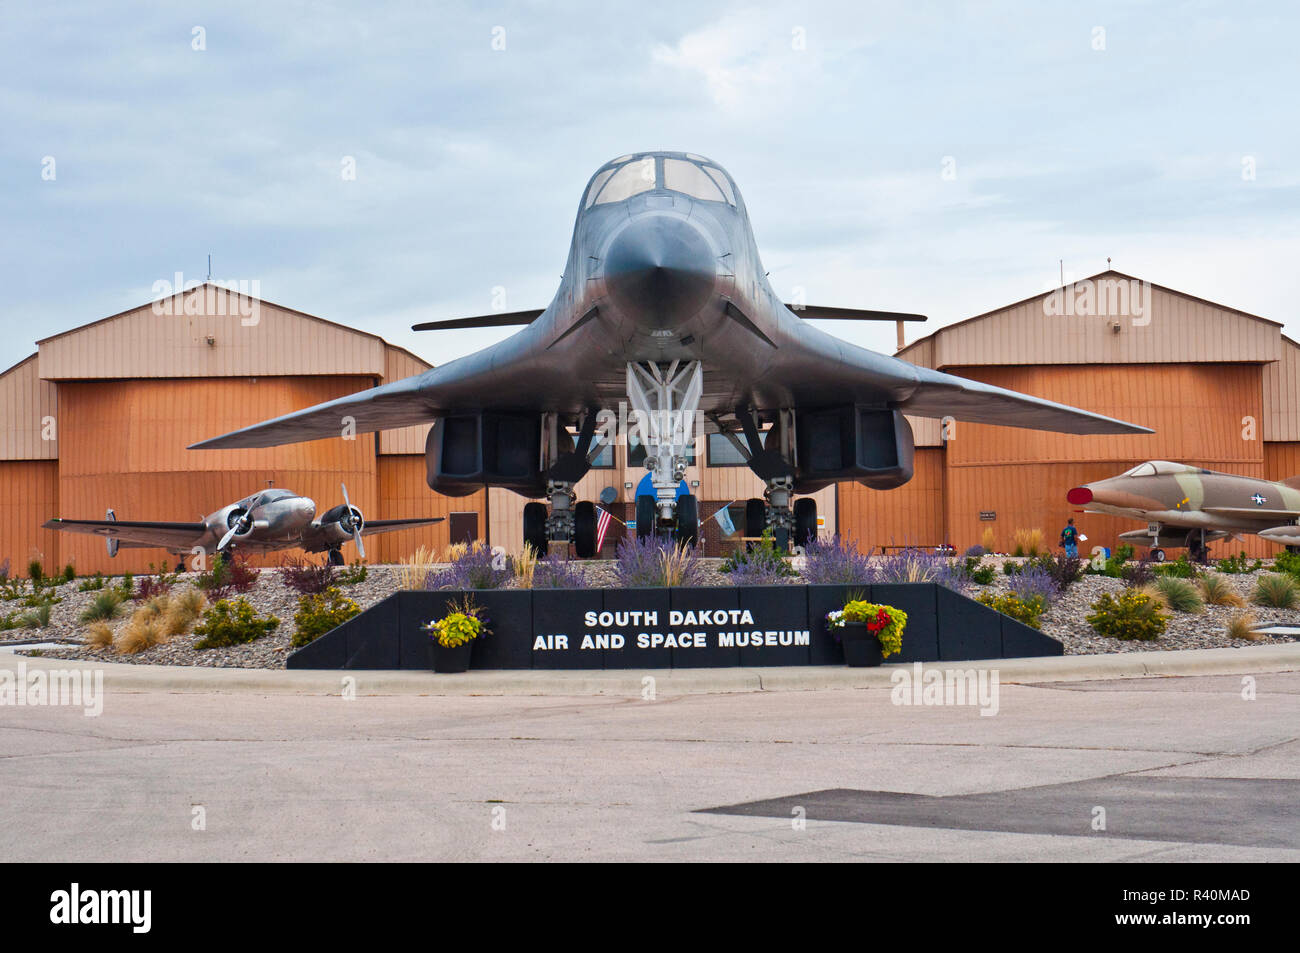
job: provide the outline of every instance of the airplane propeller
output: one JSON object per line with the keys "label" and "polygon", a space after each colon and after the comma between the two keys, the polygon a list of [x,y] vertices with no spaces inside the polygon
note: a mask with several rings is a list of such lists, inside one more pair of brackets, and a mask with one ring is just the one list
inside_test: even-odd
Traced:
{"label": "airplane propeller", "polygon": [[252,523],[250,516],[247,512],[243,512],[231,525],[227,532],[220,541],[217,548],[217,552],[223,552],[226,547],[233,537],[238,534],[247,532],[251,529]]}
{"label": "airplane propeller", "polygon": [[346,511],[345,515],[340,522],[351,534],[360,558],[365,560],[365,552],[361,534],[361,522],[358,518],[359,513],[351,506],[345,483],[340,483]]}

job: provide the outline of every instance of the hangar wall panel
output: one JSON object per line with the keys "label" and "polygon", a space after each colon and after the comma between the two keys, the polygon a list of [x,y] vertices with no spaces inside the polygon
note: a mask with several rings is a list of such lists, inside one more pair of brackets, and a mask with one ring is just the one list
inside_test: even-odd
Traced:
{"label": "hangar wall panel", "polygon": [[[1027,462],[1117,461],[1163,459],[1184,462],[1191,458],[1259,464],[1263,462],[1261,365],[1197,364],[1142,367],[1129,365],[1088,367],[1071,366],[958,368],[953,373],[1147,426],[1157,432],[1147,435],[1073,435],[959,422],[947,448],[950,467]],[[1243,439],[1244,417],[1255,420],[1254,440]]]}
{"label": "hangar wall panel", "polygon": [[909,545],[932,546],[948,541],[944,511],[944,450],[919,447],[915,453],[914,478],[901,488],[885,491],[873,490],[856,483],[840,483],[838,489],[839,534],[844,538],[856,540],[862,552],[877,547]]}
{"label": "hangar wall panel", "polygon": [[[432,424],[424,424],[379,432],[378,437],[378,453],[383,454],[424,454],[426,439]],[[386,344],[384,383],[389,383],[420,374],[432,366],[405,349]]]}
{"label": "hangar wall panel", "polygon": [[450,497],[435,493],[427,486],[425,456],[407,456],[387,455],[377,459],[378,487],[383,502],[381,518],[390,519],[400,518],[443,517],[443,523],[383,535],[374,539],[375,556],[369,561],[390,563],[405,560],[420,546],[427,547],[440,556],[448,545],[450,528],[448,517],[453,512],[478,512],[480,528],[486,525],[484,514],[487,495],[481,490],[465,497]]}
{"label": "hangar wall panel", "polygon": [[0,564],[9,559],[11,574],[26,576],[28,562],[39,558],[48,572],[62,567],[68,560],[61,548],[61,534],[39,528],[42,523],[59,515],[58,461],[35,460],[7,461],[0,461]]}
{"label": "hangar wall panel", "polygon": [[[1142,528],[1143,522],[1096,514],[1081,513],[1067,502],[1064,495],[1072,487],[1110,477],[1148,458],[1138,457],[1126,461],[1047,464],[1028,464],[951,468],[947,475],[947,510],[952,542],[959,551],[981,542],[985,527],[993,528],[998,551],[1011,552],[1015,530],[1042,529],[1047,546],[1056,549],[1060,530],[1071,516],[1087,539],[1080,552],[1091,552],[1094,545],[1115,549],[1120,533]],[[1215,559],[1245,549],[1251,556],[1265,556],[1280,548],[1248,535],[1243,542],[1227,540],[1210,546]],[[1244,464],[1192,459],[1186,463],[1264,478],[1264,462]],[[995,513],[994,521],[980,521],[981,511]]]}
{"label": "hangar wall panel", "polygon": [[1264,443],[1265,459],[1265,472],[1267,480],[1280,481],[1295,477],[1300,476],[1300,442],[1289,442],[1285,443]]}
{"label": "hangar wall panel", "polygon": [[255,316],[241,314],[233,297],[222,289],[197,289],[181,297],[174,297],[158,307],[170,307],[172,314],[158,313],[152,303],[40,341],[40,375],[47,379],[157,378],[358,374],[381,378],[385,371],[384,342],[379,337],[262,301]]}
{"label": "hangar wall panel", "polygon": [[1281,356],[1279,361],[1265,365],[1263,372],[1264,402],[1266,415],[1264,419],[1263,438],[1268,441],[1300,441],[1300,345],[1284,336],[1281,343]]}
{"label": "hangar wall panel", "polygon": [[[58,403],[56,385],[40,379],[38,369],[38,355],[34,354],[0,375],[0,460],[45,460],[56,459],[58,455],[57,426]],[[52,420],[56,426],[46,426]]]}
{"label": "hangar wall panel", "polygon": [[236,378],[216,380],[145,380],[128,382],[67,382],[60,384],[60,425],[65,447],[60,469],[65,476],[105,473],[167,471],[183,473],[223,470],[262,472],[261,485],[269,478],[282,482],[277,471],[315,469],[345,472],[373,469],[374,435],[361,433],[352,440],[333,438],[261,449],[187,450],[188,444],[355,391],[364,379],[341,377],[314,378]]}

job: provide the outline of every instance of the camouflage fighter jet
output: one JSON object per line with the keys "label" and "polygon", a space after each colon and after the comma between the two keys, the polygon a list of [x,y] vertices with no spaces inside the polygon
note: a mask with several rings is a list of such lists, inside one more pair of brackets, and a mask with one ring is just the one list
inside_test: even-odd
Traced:
{"label": "camouflage fighter jet", "polygon": [[549,541],[572,540],[580,557],[595,553],[596,517],[593,501],[577,502],[574,488],[606,444],[636,430],[656,494],[636,499],[636,533],[668,530],[685,542],[697,539],[700,513],[695,495],[677,493],[699,430],[722,432],[765,485],[764,498],[747,501],[746,536],[771,528],[779,545],[804,541],[817,530],[816,501],[794,497],[848,479],[882,490],[903,485],[913,474],[913,437],[904,414],[1082,434],[1149,433],[1145,427],[919,366],[846,343],[804,319],[925,320],[920,315],[784,304],[767,282],[743,199],[732,177],[717,164],[695,153],[649,152],[621,156],[598,168],[581,196],[566,266],[557,294],[545,309],[417,324],[416,330],[523,325],[525,329],[497,344],[422,373],[194,444],[195,448],[265,447],[433,422],[426,446],[428,484],[439,493],[464,496],[484,486],[500,486],[536,500],[523,508],[524,540],[542,552]]}
{"label": "camouflage fighter jet", "polygon": [[341,486],[344,502],[315,519],[316,506],[313,500],[286,489],[270,488],[233,503],[196,522],[119,521],[111,508],[103,521],[53,518],[45,523],[43,528],[103,536],[110,556],[115,556],[120,548],[162,548],[182,558],[192,553],[219,553],[232,549],[260,553],[300,547],[309,553],[326,552],[331,565],[344,565],[341,547],[349,539],[355,542],[359,557],[366,558],[362,536],[428,525],[442,521],[443,517],[365,521],[360,509],[350,504],[345,486]]}
{"label": "camouflage fighter jet", "polygon": [[1118,476],[1070,489],[1066,499],[1087,513],[1099,513],[1147,521],[1147,528],[1123,533],[1118,537],[1126,542],[1149,547],[1152,559],[1164,560],[1164,547],[1186,547],[1194,560],[1205,562],[1208,542],[1249,533],[1286,546],[1289,551],[1300,551],[1300,476],[1278,482],[1215,471],[1167,461],[1148,461]]}

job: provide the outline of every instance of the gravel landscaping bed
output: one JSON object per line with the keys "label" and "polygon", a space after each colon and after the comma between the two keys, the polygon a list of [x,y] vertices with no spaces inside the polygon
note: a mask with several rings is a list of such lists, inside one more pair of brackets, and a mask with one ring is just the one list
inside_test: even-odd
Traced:
{"label": "gravel landscaping bed", "polygon": [[[227,648],[195,649],[196,635],[183,634],[166,643],[133,655],[93,649],[82,643],[84,628],[77,619],[97,593],[78,591],[81,580],[60,585],[56,592],[61,601],[53,606],[47,628],[0,631],[0,644],[36,640],[60,645],[37,650],[44,657],[150,664],[254,668],[283,668],[290,648],[299,594],[282,583],[276,570],[262,570],[256,587],[246,596],[259,613],[277,616],[282,622],[273,633],[251,643]],[[1092,603],[1103,593],[1116,593],[1123,587],[1120,579],[1089,575],[1073,585],[1044,615],[1042,630],[1063,643],[1067,655],[1231,647],[1294,642],[1295,638],[1259,636],[1254,641],[1229,638],[1223,630],[1230,617],[1247,610],[1260,622],[1300,627],[1300,610],[1282,610],[1250,605],[1248,610],[1223,606],[1208,606],[1198,614],[1172,613],[1166,633],[1154,641],[1121,641],[1097,635],[1085,621]],[[365,580],[342,590],[364,610],[398,589],[398,566],[370,566]],[[593,587],[607,588],[619,586],[613,560],[598,560],[582,564],[587,581]],[[728,576],[720,571],[721,559],[702,559],[700,586],[729,586]],[[1248,600],[1254,586],[1255,574],[1228,575],[1234,588]],[[982,591],[1006,592],[1009,579],[1000,572],[990,586],[971,586],[967,593],[974,597]],[[173,592],[194,587],[195,573],[182,574]],[[18,602],[0,603],[0,614],[18,610]],[[782,582],[798,585],[802,580],[793,576]]]}

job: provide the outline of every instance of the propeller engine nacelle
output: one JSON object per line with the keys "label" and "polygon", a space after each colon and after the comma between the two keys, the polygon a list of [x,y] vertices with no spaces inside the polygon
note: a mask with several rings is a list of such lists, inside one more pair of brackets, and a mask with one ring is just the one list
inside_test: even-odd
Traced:
{"label": "propeller engine nacelle", "polygon": [[334,546],[354,539],[364,526],[364,516],[358,507],[340,503],[326,512],[320,519],[321,531],[326,541]]}

